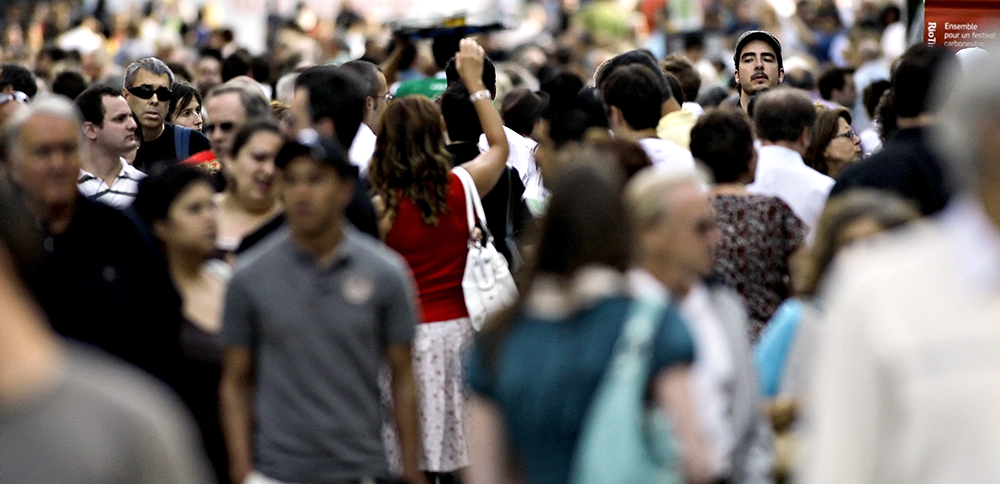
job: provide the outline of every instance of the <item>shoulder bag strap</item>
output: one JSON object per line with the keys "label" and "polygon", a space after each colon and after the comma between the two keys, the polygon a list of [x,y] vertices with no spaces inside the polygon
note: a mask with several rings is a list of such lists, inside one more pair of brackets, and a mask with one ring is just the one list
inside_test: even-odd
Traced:
{"label": "shoulder bag strap", "polygon": [[474,209],[474,199],[478,198],[478,194],[470,174],[463,168],[459,167],[452,168],[452,171],[458,178],[463,187],[465,195],[467,217],[469,234],[471,239],[475,226]]}
{"label": "shoulder bag strap", "polygon": [[183,145],[183,127],[174,125],[173,134],[174,132],[175,156],[177,157],[177,161],[180,162],[184,161],[187,157],[182,155],[185,153],[182,151]]}
{"label": "shoulder bag strap", "polygon": [[[466,190],[467,200],[471,198],[480,227],[484,234],[487,241],[492,241],[493,237],[487,226],[485,213],[478,190],[469,172],[460,166],[452,169],[456,174],[463,173],[459,175]],[[471,217],[471,211],[469,216]]]}
{"label": "shoulder bag strap", "polygon": [[612,360],[613,362],[621,358],[647,358],[651,354],[652,344],[656,330],[658,329],[661,317],[666,307],[666,301],[657,298],[639,297],[632,302],[628,318],[616,343]]}
{"label": "shoulder bag strap", "polygon": [[183,132],[181,140],[181,150],[184,154],[182,161],[186,159],[191,156],[190,147],[190,142],[193,130],[188,128],[183,128]]}
{"label": "shoulder bag strap", "polygon": [[190,147],[191,129],[176,125],[173,125],[174,131],[175,152],[178,162],[182,162],[191,156]]}

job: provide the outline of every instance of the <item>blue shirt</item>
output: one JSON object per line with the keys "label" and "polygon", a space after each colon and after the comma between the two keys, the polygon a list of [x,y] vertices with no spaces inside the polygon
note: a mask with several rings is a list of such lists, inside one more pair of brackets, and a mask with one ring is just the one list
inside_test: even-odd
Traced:
{"label": "blue shirt", "polygon": [[803,318],[804,303],[797,299],[788,299],[778,308],[762,333],[754,349],[754,356],[759,373],[763,394],[769,397],[776,396],[779,392],[787,360],[799,325]]}
{"label": "blue shirt", "polygon": [[[479,341],[471,353],[467,368],[467,383],[474,392],[496,403],[501,409],[513,455],[530,483],[564,483],[568,481],[574,452],[588,408],[613,353],[613,348],[630,313],[632,299],[619,296],[604,299],[563,321],[522,315],[514,320],[497,348],[493,362],[485,361],[484,343]],[[675,308],[671,307],[664,312],[662,323],[654,341],[651,376],[668,367],[692,362],[694,353],[691,337]]]}

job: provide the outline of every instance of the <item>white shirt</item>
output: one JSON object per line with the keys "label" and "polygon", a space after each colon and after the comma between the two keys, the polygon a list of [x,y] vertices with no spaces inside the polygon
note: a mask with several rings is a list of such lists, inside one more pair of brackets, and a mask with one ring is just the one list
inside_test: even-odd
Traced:
{"label": "white shirt", "polygon": [[643,149],[652,163],[657,169],[673,171],[695,171],[695,166],[694,160],[690,152],[672,141],[658,138],[643,138],[637,142]]}
{"label": "white shirt", "polygon": [[704,108],[699,104],[695,102],[689,102],[684,102],[681,107],[682,109],[686,109],[690,111],[697,117],[699,117],[704,114]]}
{"label": "white shirt", "polygon": [[348,153],[349,161],[354,165],[358,167],[360,174],[365,175],[368,165],[375,150],[375,146],[377,137],[370,127],[366,123],[361,123],[349,149]]}
{"label": "white shirt", "polygon": [[[730,475],[735,436],[734,424],[730,410],[732,399],[732,390],[735,384],[735,364],[724,328],[715,311],[707,287],[700,283],[693,287],[679,305],[680,312],[694,342],[696,358],[691,367],[692,385],[696,408],[705,437],[711,447],[713,468],[717,477]],[[660,296],[667,294],[667,288],[644,269],[632,269],[628,275],[633,294]]]}
{"label": "white shirt", "polygon": [[809,229],[809,241],[822,212],[829,194],[835,183],[833,179],[805,165],[799,152],[780,146],[759,146],[754,182],[747,186],[748,190],[755,194],[775,196],[784,201]]}
{"label": "white shirt", "polygon": [[863,130],[859,133],[862,149],[865,154],[870,154],[881,147],[882,143],[877,128],[877,123],[873,123],[869,128]]}
{"label": "white shirt", "polygon": [[811,441],[802,475],[806,483],[848,482],[853,483],[1000,483],[1000,339],[1000,233],[976,201],[959,197],[933,223],[919,222],[880,244],[846,254],[830,286],[815,379],[815,396],[808,411]]}
{"label": "white shirt", "polygon": [[[504,126],[505,134],[508,142],[509,150],[507,165],[516,168],[525,187],[525,191],[522,198],[526,200],[543,200],[547,197],[547,193],[543,186],[540,172],[535,161],[534,154],[537,144],[533,139],[527,138]],[[483,153],[490,148],[484,132],[480,137],[478,146]]]}
{"label": "white shirt", "polygon": [[140,180],[146,177],[144,173],[130,165],[122,157],[120,160],[122,168],[110,187],[99,177],[82,169],[78,178],[78,189],[81,194],[93,201],[97,201],[116,208],[122,209],[130,206],[135,199],[138,192],[138,185]]}

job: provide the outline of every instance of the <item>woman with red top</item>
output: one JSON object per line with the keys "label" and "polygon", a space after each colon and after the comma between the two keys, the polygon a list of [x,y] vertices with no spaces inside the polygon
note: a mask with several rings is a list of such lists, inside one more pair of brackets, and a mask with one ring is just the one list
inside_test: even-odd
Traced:
{"label": "woman with red top", "polygon": [[[375,196],[373,200],[379,213],[380,231],[387,245],[401,254],[410,266],[417,285],[423,324],[418,326],[414,343],[414,360],[419,389],[423,454],[421,464],[432,482],[455,482],[458,470],[468,465],[462,409],[465,398],[462,374],[462,353],[473,335],[461,285],[467,256],[469,235],[464,190],[461,181],[452,172],[452,160],[446,148],[441,111],[433,102],[423,96],[407,96],[390,102],[378,121],[376,147],[368,173]],[[491,97],[482,80],[484,51],[473,39],[463,39],[456,57],[457,69],[474,105],[490,146],[489,150],[460,166],[469,172],[480,194],[489,193],[504,171],[508,146],[501,119],[491,102]]]}

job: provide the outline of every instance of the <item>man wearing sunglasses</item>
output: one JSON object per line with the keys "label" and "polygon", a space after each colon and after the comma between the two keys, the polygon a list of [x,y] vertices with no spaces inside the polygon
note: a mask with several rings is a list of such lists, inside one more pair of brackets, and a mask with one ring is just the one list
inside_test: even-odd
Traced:
{"label": "man wearing sunglasses", "polygon": [[172,96],[171,86],[174,80],[174,74],[163,61],[153,57],[148,57],[137,60],[128,66],[125,73],[123,95],[137,119],[142,135],[142,141],[133,165],[140,170],[148,174],[156,173],[164,167],[184,160],[192,154],[210,149],[210,144],[207,138],[200,132],[166,123],[166,116]]}
{"label": "man wearing sunglasses", "polygon": [[206,116],[204,130],[212,145],[213,151],[218,159],[226,162],[231,154],[229,152],[236,134],[249,120],[262,117],[271,117],[269,101],[263,92],[255,86],[247,86],[231,80],[208,91],[204,99]]}

